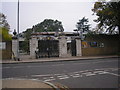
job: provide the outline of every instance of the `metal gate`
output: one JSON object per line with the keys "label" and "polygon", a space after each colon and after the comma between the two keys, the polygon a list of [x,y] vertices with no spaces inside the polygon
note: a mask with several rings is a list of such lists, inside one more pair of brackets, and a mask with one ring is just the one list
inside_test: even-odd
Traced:
{"label": "metal gate", "polygon": [[38,56],[39,58],[48,57],[59,57],[59,41],[57,40],[39,40],[38,43]]}
{"label": "metal gate", "polygon": [[71,42],[71,50],[72,56],[76,56],[76,42],[77,41],[73,40]]}

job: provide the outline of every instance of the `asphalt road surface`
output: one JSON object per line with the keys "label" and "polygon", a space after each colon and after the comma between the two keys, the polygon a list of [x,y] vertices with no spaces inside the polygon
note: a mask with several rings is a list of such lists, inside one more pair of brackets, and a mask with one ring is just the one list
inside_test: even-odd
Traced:
{"label": "asphalt road surface", "polygon": [[37,63],[29,63],[11,64],[3,64],[2,67],[2,78],[5,79],[9,79],[13,78],[20,79],[29,79],[40,80],[48,82],[57,82],[67,86],[70,88],[118,88],[118,79],[120,76],[118,73],[118,71],[120,68],[118,68],[118,58],[109,58],[107,59],[100,59],[88,60],[70,61],[51,62]]}

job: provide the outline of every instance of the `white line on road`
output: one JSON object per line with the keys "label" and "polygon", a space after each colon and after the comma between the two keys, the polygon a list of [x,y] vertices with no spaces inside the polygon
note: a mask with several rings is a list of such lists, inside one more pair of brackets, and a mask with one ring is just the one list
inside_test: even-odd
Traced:
{"label": "white line on road", "polygon": [[97,74],[92,73],[90,74],[85,75],[88,76],[93,76]]}
{"label": "white line on road", "polygon": [[100,74],[108,74],[110,72],[108,72],[103,71],[103,72],[98,73]]}
{"label": "white line on road", "polygon": [[60,77],[62,78],[58,78],[61,79],[68,79],[70,77]]}
{"label": "white line on road", "polygon": [[108,74],[113,75],[119,77],[120,75],[113,73],[108,72]]}
{"label": "white line on road", "polygon": [[74,75],[69,75],[72,76],[74,78],[82,77],[82,75],[78,74],[72,74]]}
{"label": "white line on road", "polygon": [[60,76],[56,76],[60,79],[66,79],[70,77],[67,75],[62,75]]}
{"label": "white line on road", "polygon": [[45,75],[30,75],[33,77],[42,77],[47,76],[51,76],[53,74],[47,74]]}
{"label": "white line on road", "polygon": [[44,82],[56,80],[54,79],[47,79],[43,81],[46,81]]}

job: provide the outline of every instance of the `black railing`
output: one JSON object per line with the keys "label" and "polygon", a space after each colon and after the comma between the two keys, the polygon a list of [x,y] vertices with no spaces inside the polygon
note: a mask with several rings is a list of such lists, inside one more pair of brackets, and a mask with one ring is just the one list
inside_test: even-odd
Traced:
{"label": "black railing", "polygon": [[49,57],[47,58],[54,57],[59,57],[59,41],[57,40],[39,40],[38,43],[38,51],[36,53],[36,58],[40,58]]}

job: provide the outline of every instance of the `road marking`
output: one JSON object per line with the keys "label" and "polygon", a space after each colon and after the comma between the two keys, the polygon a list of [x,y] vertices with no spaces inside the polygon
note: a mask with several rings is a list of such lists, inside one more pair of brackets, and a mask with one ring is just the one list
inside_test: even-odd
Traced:
{"label": "road marking", "polygon": [[120,75],[113,73],[108,72],[108,74],[113,75],[119,77]]}
{"label": "road marking", "polygon": [[69,78],[68,75],[62,75],[60,76],[56,76],[60,79],[68,79]]}
{"label": "road marking", "polygon": [[90,74],[85,75],[88,76],[93,76],[97,74],[92,73]]}
{"label": "road marking", "polygon": [[61,73],[61,76],[56,76],[59,77],[66,77],[68,75],[62,75]]}
{"label": "road marking", "polygon": [[48,77],[52,79],[55,77]]}
{"label": "road marking", "polygon": [[[102,75],[103,74],[108,74],[116,76],[120,76],[120,75],[114,73],[110,73],[110,71],[116,71],[120,69],[120,68],[100,68],[100,69],[86,70],[79,71],[67,73],[55,74],[50,74],[40,75],[42,74],[33,75],[26,77],[28,76],[24,76],[21,78],[37,78],[38,80],[47,81],[52,81],[57,79],[57,78],[61,80],[67,79],[72,77],[73,78],[79,78],[83,77],[87,76],[85,77],[92,76],[100,74]],[[15,78],[17,78],[16,76]],[[19,76],[18,78],[20,78]]]}
{"label": "road marking", "polygon": [[94,73],[90,72],[86,72],[81,74],[84,74],[82,75],[90,76],[97,75]]}
{"label": "road marking", "polygon": [[95,74],[103,73],[105,71],[94,71]]}
{"label": "road marking", "polygon": [[44,77],[43,80],[46,81],[50,81],[57,80],[55,78],[50,76],[51,77]]}
{"label": "road marking", "polygon": [[53,74],[47,74],[45,75],[30,75],[33,77],[42,77],[47,76],[51,76]]}
{"label": "road marking", "polygon": [[68,79],[70,77],[63,77],[58,79],[61,79],[59,80],[64,79]]}
{"label": "road marking", "polygon": [[55,79],[48,79],[44,80],[45,82],[50,81],[57,80]]}
{"label": "road marking", "polygon": [[99,74],[108,74],[110,72],[106,72],[105,71],[98,73]]}
{"label": "road marking", "polygon": [[72,74],[74,75],[69,75],[72,76],[74,78],[82,77],[82,75],[78,74]]}

